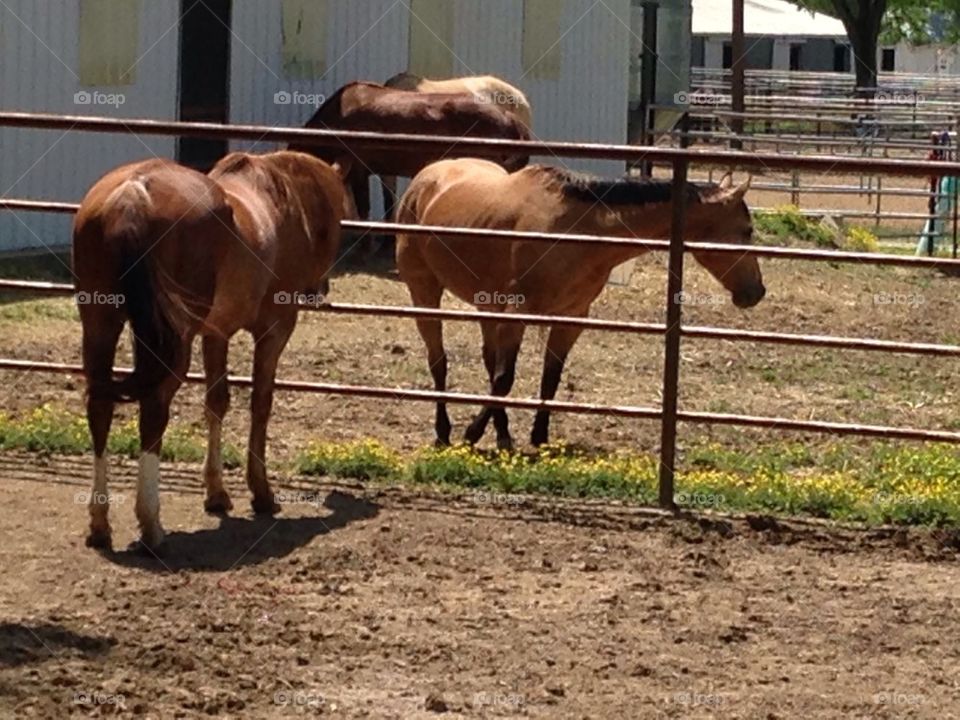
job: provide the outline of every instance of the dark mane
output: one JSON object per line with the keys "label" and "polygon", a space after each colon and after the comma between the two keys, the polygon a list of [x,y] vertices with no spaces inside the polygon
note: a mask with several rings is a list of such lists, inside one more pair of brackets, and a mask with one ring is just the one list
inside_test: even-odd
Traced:
{"label": "dark mane", "polygon": [[[630,177],[612,178],[605,178],[554,167],[544,167],[568,198],[591,203],[602,203],[610,206],[655,204],[671,202],[672,194],[672,181]],[[700,196],[695,185],[687,183],[688,202],[700,202]]]}

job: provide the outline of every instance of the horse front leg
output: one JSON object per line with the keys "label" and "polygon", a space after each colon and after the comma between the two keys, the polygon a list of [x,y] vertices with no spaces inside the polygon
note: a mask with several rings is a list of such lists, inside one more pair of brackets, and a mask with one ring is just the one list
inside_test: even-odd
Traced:
{"label": "horse front leg", "polygon": [[252,493],[252,507],[255,513],[271,515],[281,510],[268,483],[265,458],[267,428],[272,408],[275,378],[280,356],[287,343],[296,323],[297,315],[295,310],[275,323],[261,335],[256,335],[254,358],[253,385],[251,401],[251,424],[248,447],[247,468],[247,483]]}
{"label": "horse front leg", "polygon": [[[544,358],[543,372],[541,381],[540,396],[542,400],[553,400],[558,389],[567,356],[582,332],[582,328],[563,326],[553,326],[548,337]],[[536,414],[531,437],[531,443],[536,447],[547,444],[549,433],[550,410],[539,410]]]}

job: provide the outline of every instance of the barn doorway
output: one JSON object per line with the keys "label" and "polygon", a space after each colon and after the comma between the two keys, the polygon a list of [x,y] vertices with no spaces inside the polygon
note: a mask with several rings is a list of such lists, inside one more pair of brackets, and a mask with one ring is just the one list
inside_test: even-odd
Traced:
{"label": "barn doorway", "polygon": [[[231,0],[181,0],[180,33],[179,120],[187,122],[209,122],[226,123],[229,118],[229,97]],[[178,138],[177,157],[179,162],[204,172],[208,171],[228,150],[228,141],[196,138]]]}

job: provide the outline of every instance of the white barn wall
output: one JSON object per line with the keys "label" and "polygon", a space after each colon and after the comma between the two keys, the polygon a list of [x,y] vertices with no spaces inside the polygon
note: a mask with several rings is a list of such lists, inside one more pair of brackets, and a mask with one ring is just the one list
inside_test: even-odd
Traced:
{"label": "white barn wall", "polygon": [[[123,93],[126,102],[119,107],[74,104],[74,94],[83,89],[79,81],[79,3],[54,0],[5,0],[0,7],[0,108],[5,110],[168,119],[177,119],[177,100],[178,2],[174,0],[149,0],[141,3],[139,26],[139,55],[146,54],[138,65],[135,82],[127,86],[94,88],[102,93]],[[132,136],[0,128],[0,192],[3,196],[78,202],[92,183],[105,172],[122,163],[152,156],[173,157],[175,139],[157,136],[137,138]],[[69,244],[70,216],[21,212],[0,211],[0,252],[30,248],[63,247]]]}
{"label": "white barn wall", "polygon": [[[556,0],[564,4],[561,74],[559,80],[542,80],[524,76],[522,62],[523,3],[519,0],[449,0],[456,3],[453,49],[458,74],[495,74],[520,87],[528,95],[534,110],[534,132],[540,139],[609,142],[626,142],[627,132],[630,39],[629,22],[630,0],[606,0],[596,5],[592,0]],[[356,80],[382,81],[407,68],[409,15],[407,4],[388,0],[331,0],[325,76],[311,81],[292,80],[284,75],[282,61],[281,4],[247,0],[234,0],[230,122],[301,127],[315,110],[312,106],[275,104],[274,94],[281,90],[328,96],[343,84]],[[551,162],[608,174],[622,174],[623,162],[546,158]],[[380,213],[379,192],[373,192],[374,213]],[[250,149],[254,143],[234,142],[233,149]],[[261,142],[255,146],[262,151],[274,147]]]}

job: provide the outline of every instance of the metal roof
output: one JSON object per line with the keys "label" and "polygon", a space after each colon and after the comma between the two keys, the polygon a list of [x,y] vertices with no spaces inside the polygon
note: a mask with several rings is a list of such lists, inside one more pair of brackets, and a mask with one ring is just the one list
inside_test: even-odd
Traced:
{"label": "metal roof", "polygon": [[[846,37],[846,31],[841,21],[825,14],[811,12],[784,0],[744,0],[745,30],[746,35],[762,35],[774,37],[792,36],[803,37]],[[693,0],[693,35],[730,35],[732,31],[732,0]]]}

